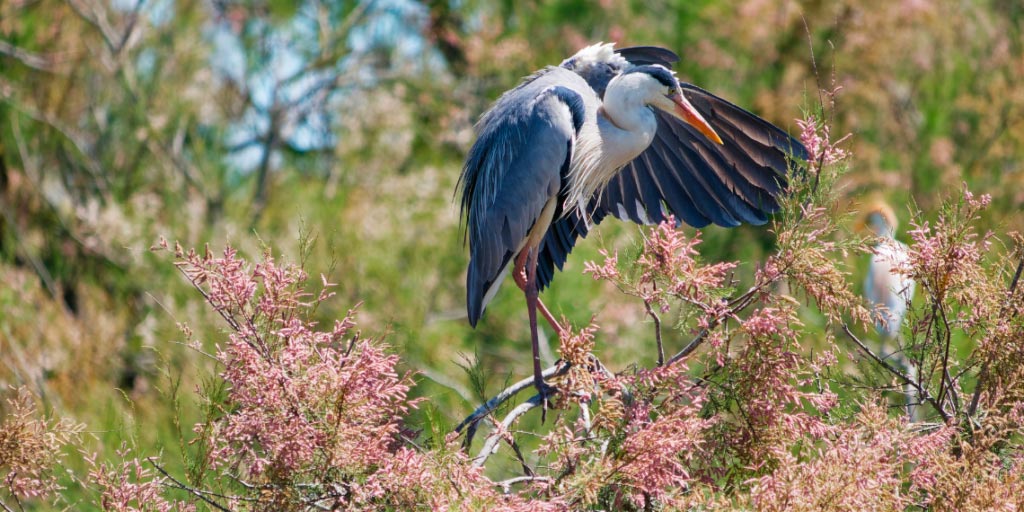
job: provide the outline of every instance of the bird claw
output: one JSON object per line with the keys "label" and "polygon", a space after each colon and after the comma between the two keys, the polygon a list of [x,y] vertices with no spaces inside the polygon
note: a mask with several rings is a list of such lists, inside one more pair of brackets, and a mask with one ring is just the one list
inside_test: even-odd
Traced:
{"label": "bird claw", "polygon": [[535,387],[538,392],[538,397],[540,398],[542,410],[542,425],[546,419],[546,414],[549,404],[553,402],[552,398],[559,392],[558,388],[548,384],[542,380],[535,382]]}

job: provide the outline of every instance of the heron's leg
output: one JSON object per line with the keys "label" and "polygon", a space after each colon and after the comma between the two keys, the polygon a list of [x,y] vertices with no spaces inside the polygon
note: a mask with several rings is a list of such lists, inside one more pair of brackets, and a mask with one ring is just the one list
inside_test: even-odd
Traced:
{"label": "heron's leg", "polygon": [[530,327],[532,347],[534,376],[534,383],[543,401],[544,408],[546,411],[549,394],[554,390],[544,382],[539,351],[539,340],[537,320],[537,306],[539,301],[536,277],[537,249],[532,247],[524,251],[528,254],[525,263],[525,277],[524,290],[526,298]]}
{"label": "heron's leg", "polygon": [[[528,274],[527,260],[530,249],[524,248],[515,259],[513,274],[514,280],[521,290],[526,291]],[[554,330],[557,336],[561,338],[564,329],[554,316],[538,296],[537,302],[537,306],[539,310]],[[534,267],[534,273],[536,270],[536,261]]]}
{"label": "heron's leg", "polygon": [[[915,386],[909,382],[904,385],[904,396],[906,412],[909,422],[913,423],[919,420],[920,406],[921,399],[916,390]],[[901,362],[907,376],[914,383],[918,382],[917,368],[912,360],[905,352],[901,352]]]}

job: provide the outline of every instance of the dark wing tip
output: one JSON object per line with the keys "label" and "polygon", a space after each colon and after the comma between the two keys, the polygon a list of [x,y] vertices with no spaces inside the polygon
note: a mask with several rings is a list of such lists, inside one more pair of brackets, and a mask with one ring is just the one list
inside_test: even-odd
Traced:
{"label": "dark wing tip", "polygon": [[681,59],[675,52],[665,48],[653,46],[635,46],[617,49],[616,52],[623,57],[633,65],[661,65],[671,69],[672,65]]}
{"label": "dark wing tip", "polygon": [[[468,320],[471,327],[475,328],[482,314],[482,301],[483,297],[478,294],[474,294],[472,290],[478,289],[470,284],[466,286],[468,291],[467,296],[467,306]],[[483,288],[486,289],[486,284]]]}
{"label": "dark wing tip", "polygon": [[688,99],[701,114],[708,118],[717,120],[725,115],[724,121],[737,124],[737,128],[752,136],[758,134],[760,143],[774,148],[797,160],[807,160],[808,154],[804,145],[797,139],[781,128],[742,107],[737,105],[698,86],[684,82],[679,83]]}

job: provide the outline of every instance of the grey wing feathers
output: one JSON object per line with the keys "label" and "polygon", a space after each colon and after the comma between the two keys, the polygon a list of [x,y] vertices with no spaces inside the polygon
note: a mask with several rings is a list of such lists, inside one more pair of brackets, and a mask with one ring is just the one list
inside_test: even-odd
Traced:
{"label": "grey wing feathers", "polygon": [[460,180],[462,188],[462,212],[466,218],[470,249],[470,261],[467,279],[467,306],[470,323],[475,326],[483,311],[488,291],[499,284],[504,270],[521,247],[529,232],[549,200],[558,196],[571,158],[572,145],[576,130],[583,121],[583,104],[578,94],[547,77],[551,69],[527,79],[525,83],[502,96],[491,110],[483,116],[478,126],[479,137],[470,152]]}

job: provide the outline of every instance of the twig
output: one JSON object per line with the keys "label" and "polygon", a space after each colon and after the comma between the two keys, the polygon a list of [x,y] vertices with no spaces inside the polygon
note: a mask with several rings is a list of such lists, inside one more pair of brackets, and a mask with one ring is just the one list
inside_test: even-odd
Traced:
{"label": "twig", "polygon": [[710,330],[717,326],[718,322],[714,320],[709,327],[704,329],[688,344],[685,347],[670,358],[667,364],[671,365],[686,357],[698,348],[703,342]]}
{"label": "twig", "polygon": [[[825,107],[824,100],[822,94],[823,90],[816,60],[814,54],[813,41],[806,17],[801,16],[807,37],[807,41],[810,54],[812,69],[816,82],[819,101],[823,115]],[[820,156],[817,166],[817,171],[814,177],[815,180],[812,186],[811,192],[812,196],[817,191],[820,179],[820,175],[824,157],[824,150]]]}
{"label": "twig", "polygon": [[486,439],[483,446],[478,454],[473,460],[472,467],[477,468],[482,467],[491,454],[496,452],[498,442],[500,441],[504,432],[507,432],[512,423],[521,416],[530,410],[541,405],[544,401],[540,394],[536,394],[527,401],[521,404],[508,413],[502,421]]}
{"label": "twig", "polygon": [[513,451],[525,474],[526,475],[531,477],[536,475],[536,473],[529,465],[526,461],[524,456],[517,442],[516,442],[514,438],[510,441],[510,446],[513,450]]}
{"label": "twig", "polygon": [[653,320],[655,327],[655,332],[658,356],[657,365],[658,367],[664,366],[665,360],[665,356],[662,337],[662,328],[660,318],[653,310],[649,301],[644,299],[644,305],[647,313]]}
{"label": "twig", "polygon": [[704,328],[694,339],[681,350],[671,357],[667,364],[671,365],[680,360],[686,357],[698,348],[703,342],[708,334],[720,325],[723,319],[726,319],[745,309],[753,303],[755,296],[764,288],[778,279],[772,279],[756,285],[742,295],[732,300],[728,303],[729,307],[710,321],[708,327]]}
{"label": "twig", "polygon": [[551,482],[554,480],[550,477],[544,476],[519,476],[493,483],[502,488],[504,493],[507,494],[511,492],[510,488],[513,485],[526,482],[533,482],[537,481],[546,482]]}
{"label": "twig", "polygon": [[[460,433],[467,425],[474,424],[484,417],[492,412],[503,403],[519,392],[533,385],[533,377],[529,377],[513,384],[496,395],[478,408],[461,422],[454,430],[456,433]],[[555,365],[542,372],[542,378],[547,379],[564,374],[569,368],[568,364]]]}
{"label": "twig", "polygon": [[940,388],[939,399],[942,400],[944,396],[943,390],[944,388],[950,399],[950,404],[953,408],[954,415],[960,408],[959,398],[952,379],[949,373],[948,365],[949,361],[949,354],[951,343],[951,333],[948,319],[943,308],[938,309],[945,328],[945,343],[944,354],[942,364],[942,380],[940,383]]}
{"label": "twig", "polygon": [[948,421],[950,416],[931,394],[927,390],[905,374],[905,373],[893,366],[885,359],[878,355],[868,347],[849,329],[848,325],[844,323],[843,330],[852,341],[865,353],[893,375],[902,380],[904,384],[909,385],[915,388],[920,398],[934,407],[942,417],[944,421]]}
{"label": "twig", "polygon": [[154,461],[154,457],[148,457],[147,461],[162,474],[172,482],[174,483],[177,488],[184,490],[200,499],[214,508],[221,511],[230,512],[230,510],[216,502],[206,496],[208,494],[224,498],[230,498],[226,496],[199,490],[188,486],[171,476],[167,471]]}

